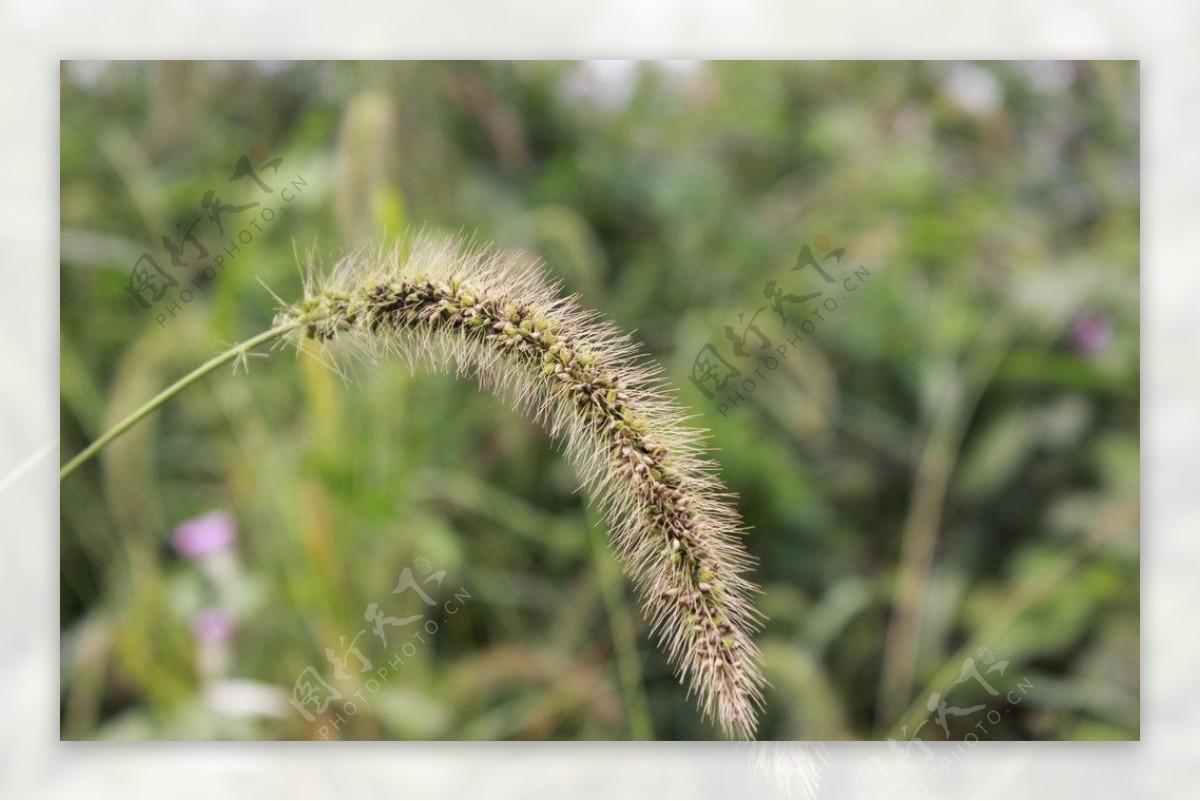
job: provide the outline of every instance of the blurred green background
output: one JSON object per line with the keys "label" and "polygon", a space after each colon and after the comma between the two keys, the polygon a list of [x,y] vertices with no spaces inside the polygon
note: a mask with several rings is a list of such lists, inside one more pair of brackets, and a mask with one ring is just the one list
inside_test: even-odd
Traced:
{"label": "blurred green background", "polygon": [[[797,739],[1126,739],[1139,737],[1139,103],[1137,63],[66,63],[61,76],[61,455],[64,462],[145,399],[215,353],[270,326],[275,304],[265,286],[288,300],[300,293],[299,265],[415,227],[472,234],[544,259],[552,275],[645,344],[705,429],[747,525],[768,624],[759,638],[770,683],[760,739]],[[398,363],[353,370],[348,383],[315,360],[281,351],[193,386],[61,485],[61,731],[64,739],[715,739],[720,732],[701,719],[645,630],[638,603],[607,551],[604,531],[554,444],[519,414],[462,379],[407,373]],[[765,305],[767,282],[798,295],[824,289],[814,269],[790,270],[805,244],[820,256],[822,236],[846,254],[822,264],[839,282],[861,266],[870,276],[770,371],[758,350],[736,357],[724,328],[739,331]],[[725,414],[688,379],[706,343],[747,376],[760,367],[766,378]],[[131,271],[145,253],[176,283],[146,310],[130,293]],[[797,330],[812,303],[758,314],[759,329],[778,346]],[[288,701],[312,674],[343,698],[305,716]],[[437,631],[417,639],[422,623],[385,624],[385,647],[365,615],[371,605],[395,621],[423,613]],[[199,220],[176,266],[162,241]],[[207,282],[202,267],[233,242],[242,248]],[[434,605],[396,586],[407,567]],[[226,206],[220,233],[203,197]],[[354,644],[341,679],[333,664]]]}

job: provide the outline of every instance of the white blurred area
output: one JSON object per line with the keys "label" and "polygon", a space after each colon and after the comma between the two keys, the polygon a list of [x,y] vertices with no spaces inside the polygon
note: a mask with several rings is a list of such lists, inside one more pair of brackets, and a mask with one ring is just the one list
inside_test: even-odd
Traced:
{"label": "white blurred area", "polygon": [[[263,0],[220,0],[210,3],[4,1],[0,8],[3,120],[0,124],[0,262],[6,291],[0,293],[0,579],[0,688],[0,795],[21,797],[310,797],[441,796],[863,797],[864,766],[890,758],[886,744],[762,745],[663,743],[430,744],[412,743],[135,744],[58,742],[58,462],[58,175],[58,58],[359,56],[364,57],[763,57],[1117,57],[1142,59],[1144,452],[1142,743],[996,743],[934,749],[946,767],[922,797],[1200,797],[1200,641],[1193,611],[1200,607],[1200,496],[1194,486],[1200,471],[1200,192],[1200,3],[1041,0],[976,3],[746,3],[733,0],[691,2],[425,3],[346,3],[319,7]],[[628,65],[606,62],[584,68],[575,90],[601,104],[620,102]],[[966,64],[952,71],[944,89],[963,106],[987,111],[1000,90]]]}

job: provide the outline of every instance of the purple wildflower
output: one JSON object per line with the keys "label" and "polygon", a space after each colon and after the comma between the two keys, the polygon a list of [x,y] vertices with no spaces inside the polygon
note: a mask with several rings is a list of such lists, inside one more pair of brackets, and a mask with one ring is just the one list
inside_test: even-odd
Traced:
{"label": "purple wildflower", "polygon": [[1074,350],[1082,356],[1090,358],[1097,356],[1106,350],[1113,337],[1113,324],[1108,315],[1098,311],[1088,311],[1081,315],[1073,325],[1071,339]]}
{"label": "purple wildflower", "polygon": [[191,559],[198,559],[228,549],[236,539],[236,525],[231,515],[223,511],[217,511],[185,522],[176,527],[172,537],[172,545],[181,556]]}
{"label": "purple wildflower", "polygon": [[224,610],[216,607],[212,607],[202,611],[192,619],[192,633],[201,644],[213,644],[228,641],[232,635],[235,627],[235,623],[232,617]]}

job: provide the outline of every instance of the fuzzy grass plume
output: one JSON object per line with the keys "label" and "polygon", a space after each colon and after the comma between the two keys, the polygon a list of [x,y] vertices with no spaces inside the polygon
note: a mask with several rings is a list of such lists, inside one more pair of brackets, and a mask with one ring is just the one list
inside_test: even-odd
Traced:
{"label": "fuzzy grass plume", "polygon": [[674,401],[658,367],[641,355],[630,338],[547,283],[535,261],[457,239],[415,234],[389,252],[357,253],[342,259],[328,275],[311,266],[301,302],[282,305],[273,327],[209,360],[143,404],[61,468],[60,481],[185,388],[222,365],[244,361],[255,347],[284,338],[298,344],[315,339],[329,356],[360,355],[372,363],[396,355],[412,369],[456,369],[527,411],[565,444],[568,458],[580,469],[585,489],[609,522],[611,539],[621,566],[642,593],[644,612],[682,682],[686,681],[706,717],[716,720],[729,736],[752,739],[762,701],[761,657],[751,637],[761,620],[750,599],[758,589],[744,577],[752,562],[741,543],[742,527],[739,516],[705,456],[698,431],[684,425],[685,413]]}
{"label": "fuzzy grass plume", "polygon": [[762,701],[760,655],[750,636],[760,623],[750,598],[758,589],[743,576],[752,562],[742,546],[740,518],[703,455],[699,432],[682,424],[686,413],[672,400],[658,367],[641,356],[631,339],[546,283],[538,266],[525,258],[451,239],[418,236],[407,242],[407,253],[356,254],[343,259],[328,276],[311,270],[302,302],[282,309],[276,326],[294,326],[288,336],[315,339],[337,352],[355,351],[373,362],[396,355],[411,369],[456,369],[528,411],[565,444],[568,458],[579,468],[587,493],[607,519],[618,560],[642,593],[644,611],[682,681],[688,681],[702,711],[732,736],[752,738]]}

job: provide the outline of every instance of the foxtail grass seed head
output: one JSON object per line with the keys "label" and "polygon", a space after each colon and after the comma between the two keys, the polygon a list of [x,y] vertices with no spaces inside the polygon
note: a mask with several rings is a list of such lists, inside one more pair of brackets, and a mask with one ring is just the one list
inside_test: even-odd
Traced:
{"label": "foxtail grass seed head", "polygon": [[740,541],[744,530],[737,512],[705,456],[698,431],[683,424],[685,413],[675,402],[659,368],[645,358],[627,336],[547,283],[539,266],[526,257],[459,240],[416,234],[391,251],[345,256],[328,275],[311,266],[302,301],[281,310],[276,325],[297,323],[292,336],[322,342],[334,358],[349,351],[373,362],[396,355],[411,369],[456,370],[528,411],[565,445],[567,456],[580,470],[583,487],[609,523],[611,540],[623,569],[638,587],[651,628],[706,717],[717,720],[728,736],[752,739],[762,701],[761,656],[751,637],[762,621],[750,599],[759,591],[745,576],[753,562]]}

